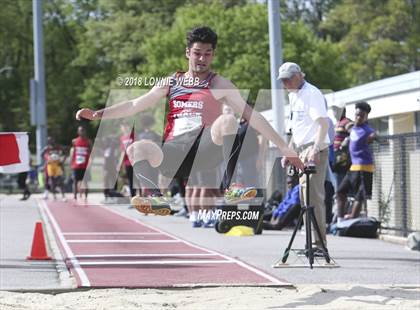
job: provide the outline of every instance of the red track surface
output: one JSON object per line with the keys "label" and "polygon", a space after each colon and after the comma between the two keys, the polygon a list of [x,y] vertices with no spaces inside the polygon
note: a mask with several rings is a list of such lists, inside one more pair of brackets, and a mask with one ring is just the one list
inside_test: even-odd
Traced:
{"label": "red track surface", "polygon": [[212,285],[283,285],[288,284],[235,259],[226,256],[194,245],[146,225],[135,219],[128,218],[101,206],[77,205],[73,202],[41,202],[41,206],[46,212],[53,227],[61,250],[68,267],[77,280],[78,287],[166,287]]}

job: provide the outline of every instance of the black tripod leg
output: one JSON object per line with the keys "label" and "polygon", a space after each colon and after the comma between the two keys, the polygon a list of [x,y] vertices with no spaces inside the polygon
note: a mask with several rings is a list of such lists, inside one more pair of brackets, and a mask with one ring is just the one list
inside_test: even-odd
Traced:
{"label": "black tripod leg", "polygon": [[307,207],[306,222],[306,242],[307,242],[306,246],[311,270],[313,268],[314,258],[312,248],[312,242],[311,225],[311,221],[312,217],[311,216],[311,212],[313,212],[313,208],[311,207]]}
{"label": "black tripod leg", "polygon": [[304,207],[302,207],[299,215],[297,223],[295,227],[291,238],[287,247],[284,252],[282,259],[282,263],[284,263],[286,262],[289,255],[290,251],[292,245],[297,232],[297,231],[301,225],[303,220],[303,216],[306,210]]}
{"label": "black tripod leg", "polygon": [[314,210],[312,208],[310,215],[312,218],[313,225],[315,229],[315,231],[321,243],[321,247],[324,255],[324,257],[327,263],[330,263],[330,259],[327,247],[326,247],[323,239],[321,235],[320,229],[315,216],[314,214]]}

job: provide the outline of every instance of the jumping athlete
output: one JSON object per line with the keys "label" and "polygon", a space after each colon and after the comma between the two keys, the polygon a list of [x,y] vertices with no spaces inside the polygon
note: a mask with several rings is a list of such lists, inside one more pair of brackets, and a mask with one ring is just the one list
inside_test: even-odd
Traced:
{"label": "jumping athlete", "polygon": [[[222,114],[222,103],[227,104],[238,114],[248,120],[250,125],[278,147],[281,153],[288,158],[290,162],[298,168],[303,170],[303,164],[294,151],[289,148],[285,142],[259,113],[246,104],[237,88],[228,80],[211,71],[210,66],[213,60],[217,43],[217,35],[211,28],[203,26],[195,28],[187,34],[187,45],[185,53],[188,60],[188,72],[177,72],[164,80],[170,82],[157,84],[145,94],[135,99],[123,102],[101,110],[82,109],[77,112],[76,117],[91,120],[123,118],[145,110],[155,105],[162,99],[168,97],[168,103],[163,140],[161,146],[149,140],[140,140],[130,145],[127,152],[134,169],[134,173],[139,180],[142,186],[149,188],[153,197],[134,197],[131,202],[137,210],[144,213],[154,213],[160,215],[166,215],[170,213],[170,207],[161,195],[158,186],[151,181],[147,174],[151,167],[159,169],[162,174],[171,178],[176,177],[188,177],[192,169],[204,171],[217,168],[223,161],[229,166],[233,151],[232,146],[238,130],[238,125],[234,116]],[[246,189],[242,194],[247,195]]]}

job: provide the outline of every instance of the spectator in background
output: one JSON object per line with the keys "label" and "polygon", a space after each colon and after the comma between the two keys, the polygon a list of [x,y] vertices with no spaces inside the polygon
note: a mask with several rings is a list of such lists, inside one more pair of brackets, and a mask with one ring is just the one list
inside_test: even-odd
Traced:
{"label": "spectator in background", "polygon": [[[283,84],[289,93],[290,111],[290,121],[292,133],[291,143],[293,143],[298,153],[301,160],[307,165],[315,165],[318,172],[310,176],[310,204],[313,205],[316,220],[320,229],[320,237],[316,233],[314,238],[316,247],[321,248],[323,243],[327,247],[326,233],[325,190],[325,179],[328,162],[328,147],[330,143],[328,135],[328,118],[325,98],[319,89],[305,80],[305,75],[297,63],[287,62],[280,66],[278,79],[282,80]],[[300,179],[300,200],[305,205],[309,204],[306,200],[306,193],[307,187],[305,174]],[[287,158],[282,158],[282,166],[285,167],[289,164]]]}
{"label": "spectator in background", "polygon": [[288,190],[285,197],[277,207],[273,211],[272,216],[270,222],[264,222],[264,229],[271,230],[280,230],[290,224],[294,219],[298,218],[301,208],[299,194],[299,179],[298,175],[287,176],[287,184]]}
{"label": "spectator in background", "polygon": [[341,107],[334,105],[332,109],[337,122],[335,126],[335,133],[333,147],[334,154],[333,159],[332,169],[336,176],[337,188],[339,187],[351,164],[350,155],[348,151],[348,147],[346,139],[350,134],[351,129],[354,125],[353,121],[346,117],[346,108]]}
{"label": "spectator in background", "polygon": [[133,179],[133,168],[128,157],[126,153],[126,148],[134,142],[134,133],[130,126],[126,125],[127,124],[123,124],[120,126],[122,133],[120,137],[120,148],[124,153],[123,163],[128,181],[129,185],[130,192],[130,196],[133,197],[136,195],[136,189],[134,188]]}
{"label": "spectator in background", "polygon": [[[374,130],[367,124],[368,115],[371,110],[370,105],[365,102],[360,102],[356,104],[355,121],[354,125],[351,130],[349,138],[349,147],[352,165],[340,185],[336,194],[338,218],[338,223],[345,218],[355,218],[359,216],[362,205],[366,199],[370,199],[372,192],[372,183],[374,167],[372,151],[369,148],[369,144],[375,139],[376,135]],[[344,214],[347,195],[351,189],[355,194],[355,201],[353,205],[351,214]]]}
{"label": "spectator in background", "polygon": [[117,162],[116,150],[118,145],[117,140],[112,137],[105,137],[103,142],[104,160],[104,190],[105,202],[109,202],[115,195],[117,187],[117,180],[114,179],[117,174]]}
{"label": "spectator in background", "polygon": [[33,161],[31,157],[29,160],[30,169],[28,173],[29,179],[29,184],[33,185],[37,185],[38,181],[37,176],[38,178],[38,173],[36,165],[33,164]]}
{"label": "spectator in background", "polygon": [[47,144],[41,152],[44,163],[44,168],[43,166],[44,174],[44,186],[45,186],[43,198],[48,200],[48,194],[50,190],[50,183],[47,166],[50,154],[55,153],[60,155],[60,156],[64,155],[64,150],[60,145],[56,144],[55,140],[53,137],[49,136],[47,139]]}
{"label": "spectator in background", "polygon": [[30,197],[31,193],[28,188],[28,186],[26,182],[28,174],[28,172],[20,172],[18,175],[17,183],[20,190],[21,189],[23,192],[23,197],[19,200],[26,200]]}
{"label": "spectator in background", "polygon": [[[329,155],[327,168],[324,186],[325,190],[325,199],[324,199],[326,211],[326,223],[331,224],[333,217],[333,205],[334,199],[335,189],[337,189],[336,178],[331,169],[334,159],[334,154],[333,145],[332,142],[329,146]],[[334,129],[334,125],[332,119],[328,116],[328,136],[330,141],[334,141],[335,136]]]}
{"label": "spectator in background", "polygon": [[90,156],[91,148],[91,141],[87,137],[86,129],[82,126],[79,126],[77,131],[79,136],[72,140],[72,145],[70,159],[71,157],[71,167],[73,171],[73,189],[74,199],[77,200],[77,196],[78,192],[82,197],[82,191],[81,186],[83,181],[85,181],[84,187],[85,200],[87,200],[88,194],[88,189],[86,179],[84,180],[85,173],[87,168]]}
{"label": "spectator in background", "polygon": [[182,204],[182,208],[176,213],[175,212],[175,216],[178,216],[189,217],[189,210],[185,200],[186,194],[186,188],[187,178],[177,177],[172,180],[172,181],[169,188],[170,188],[171,196],[176,198],[175,203],[178,205]]}
{"label": "spectator in background", "polygon": [[56,193],[57,187],[60,191],[62,196],[62,201],[64,202],[66,201],[64,187],[64,179],[63,162],[65,159],[64,155],[57,150],[49,150],[47,158],[47,170],[49,182],[49,187],[53,195],[55,201],[56,197]]}

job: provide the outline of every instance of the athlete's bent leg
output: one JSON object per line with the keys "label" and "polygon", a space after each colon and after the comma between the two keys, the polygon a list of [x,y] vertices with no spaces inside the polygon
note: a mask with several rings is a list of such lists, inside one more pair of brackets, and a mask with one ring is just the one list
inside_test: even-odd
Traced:
{"label": "athlete's bent leg", "polygon": [[223,145],[223,153],[225,166],[225,170],[223,178],[223,187],[226,191],[225,199],[233,203],[254,198],[257,193],[256,189],[253,187],[241,188],[235,185],[229,189],[234,175],[241,148],[241,144],[239,140],[239,136],[237,134],[238,128],[238,124],[234,116],[230,114],[226,114],[219,116],[213,124],[211,130],[212,139],[215,144]]}
{"label": "athlete's bent leg", "polygon": [[171,211],[169,204],[164,199],[160,198],[161,194],[159,187],[154,177],[155,173],[154,169],[162,163],[163,159],[163,153],[160,147],[154,142],[147,140],[141,140],[130,145],[127,149],[127,154],[133,167],[133,173],[139,181],[141,187],[147,189],[150,195],[155,197],[148,198],[137,196],[133,197],[131,201],[132,204],[135,209],[142,213],[153,213],[159,215],[168,215]]}

